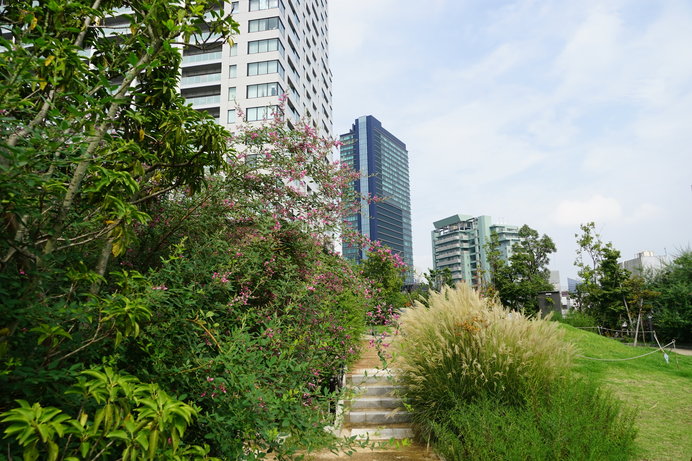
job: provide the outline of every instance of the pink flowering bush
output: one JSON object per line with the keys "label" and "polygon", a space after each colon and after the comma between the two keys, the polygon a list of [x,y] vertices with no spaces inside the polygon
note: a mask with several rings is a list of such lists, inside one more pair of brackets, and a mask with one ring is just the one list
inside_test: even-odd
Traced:
{"label": "pink flowering bush", "polygon": [[[21,362],[7,360],[0,375],[3,411],[17,398],[78,411],[78,405],[62,395],[80,370],[102,363],[157,386],[196,409],[196,418],[185,431],[185,443],[201,447],[208,443],[208,455],[229,459],[255,459],[270,453],[283,460],[299,450],[332,443],[323,428],[332,422],[341,371],[356,358],[367,312],[376,312],[389,285],[373,285],[358,267],[351,266],[333,251],[333,240],[356,199],[349,186],[356,176],[342,164],[328,160],[336,143],[319,138],[309,124],[288,131],[277,119],[260,128],[247,127],[229,138],[222,175],[202,178],[192,187],[174,187],[176,179],[153,174],[148,178],[151,197],[135,205],[141,219],[128,222],[127,235],[105,259],[101,246],[87,245],[59,254],[66,269],[26,267],[14,271],[0,289],[15,293],[13,317],[19,319],[13,331],[12,348],[22,347]],[[104,261],[103,276],[89,269]]]}
{"label": "pink flowering bush", "polygon": [[[152,221],[137,229],[137,243],[118,264],[148,270],[150,308],[154,317],[136,340],[129,341],[120,366],[188,396],[201,409],[200,424],[189,429],[193,441],[210,443],[213,454],[233,459],[247,455],[249,445],[257,457],[270,451],[286,457],[297,449],[326,443],[323,427],[332,421],[338,380],[343,368],[356,359],[366,320],[385,300],[382,294],[393,286],[371,283],[360,268],[351,265],[333,252],[331,235],[338,231],[353,199],[349,187],[354,175],[346,167],[326,160],[334,144],[319,138],[308,125],[289,132],[276,121],[258,129],[249,128],[230,139],[240,145],[229,159],[229,172],[225,177],[209,178],[207,190],[197,194],[171,197],[151,205]],[[385,249],[380,249],[385,266],[392,259]]]}
{"label": "pink flowering bush", "polygon": [[368,295],[372,302],[370,308],[366,314],[368,323],[372,325],[390,325],[395,324],[399,317],[399,311],[407,302],[407,298],[402,292],[405,273],[407,268],[400,256],[378,242],[370,242],[366,260],[361,264],[361,275],[369,281]]}

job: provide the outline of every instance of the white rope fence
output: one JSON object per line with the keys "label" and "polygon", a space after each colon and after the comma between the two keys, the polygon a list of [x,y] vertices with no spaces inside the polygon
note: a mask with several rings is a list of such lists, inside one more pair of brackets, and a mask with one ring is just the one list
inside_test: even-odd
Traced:
{"label": "white rope fence", "polygon": [[577,357],[585,359],[600,361],[625,361],[632,360],[648,356],[655,353],[660,351],[663,352],[666,362],[668,362],[668,354],[664,349],[672,345],[674,347],[671,349],[675,350],[675,340],[672,341],[664,346],[662,346],[658,343],[658,339],[656,338],[659,348],[659,349],[651,351],[647,353],[638,356],[626,358],[615,358],[611,359],[605,358],[599,358],[580,355],[577,355]]}
{"label": "white rope fence", "polygon": [[[613,332],[617,334],[620,334],[624,336],[630,336],[633,332],[632,330],[624,329],[613,329],[607,328],[600,326],[594,326],[592,327],[574,327],[583,330],[598,330],[599,334],[603,335],[602,331],[603,332]],[[655,330],[639,330],[638,334],[655,334]]]}

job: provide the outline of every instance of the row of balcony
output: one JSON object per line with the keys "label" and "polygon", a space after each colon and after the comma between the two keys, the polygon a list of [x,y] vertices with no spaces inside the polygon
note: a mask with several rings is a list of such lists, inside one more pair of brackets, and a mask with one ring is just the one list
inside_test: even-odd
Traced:
{"label": "row of balcony", "polygon": [[182,61],[183,65],[211,61],[217,61],[221,60],[222,56],[222,51],[217,51],[215,52],[205,53],[183,56]]}
{"label": "row of balcony", "polygon": [[192,104],[193,107],[198,106],[214,104],[220,103],[221,99],[221,95],[211,95],[209,96],[194,97],[186,98],[186,102]]}

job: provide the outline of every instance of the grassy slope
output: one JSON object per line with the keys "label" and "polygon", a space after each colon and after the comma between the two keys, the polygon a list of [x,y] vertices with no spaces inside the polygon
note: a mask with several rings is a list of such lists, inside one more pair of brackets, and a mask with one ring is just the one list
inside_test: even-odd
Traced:
{"label": "grassy slope", "polygon": [[[616,362],[607,362],[576,358],[576,372],[600,380],[628,405],[638,409],[638,418],[637,423],[639,430],[637,441],[642,450],[642,459],[654,461],[675,460],[689,460],[692,456],[692,356],[686,356],[670,353],[670,363],[666,364],[663,354],[659,352],[640,359]],[[563,325],[566,332],[566,339],[575,344],[579,355],[602,358],[626,358],[638,356],[654,349],[648,348],[634,348],[589,332]]]}

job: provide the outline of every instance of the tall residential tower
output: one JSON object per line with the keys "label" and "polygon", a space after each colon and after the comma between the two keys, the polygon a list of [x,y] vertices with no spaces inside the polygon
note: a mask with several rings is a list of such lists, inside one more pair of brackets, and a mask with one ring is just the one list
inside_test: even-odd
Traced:
{"label": "tall residential tower", "polygon": [[230,12],[240,25],[240,32],[232,46],[210,36],[203,47],[188,46],[183,49],[182,77],[180,84],[181,93],[195,109],[204,110],[216,117],[219,122],[232,130],[235,123],[241,121],[236,109],[240,108],[245,113],[245,120],[252,122],[270,118],[277,108],[281,95],[286,94],[285,115],[289,124],[294,124],[302,117],[308,118],[322,135],[332,135],[332,78],[328,58],[328,35],[327,0],[241,0],[223,2],[225,12]]}
{"label": "tall residential tower", "polygon": [[[341,160],[360,173],[360,179],[354,182],[354,188],[361,195],[377,197],[381,200],[372,203],[362,200],[360,206],[360,213],[348,217],[349,224],[360,233],[372,240],[377,240],[399,254],[410,269],[406,283],[413,284],[413,269],[412,236],[408,153],[404,143],[382,127],[382,123],[372,116],[362,116],[356,120],[349,132],[340,136],[342,145],[340,150]],[[365,257],[365,250],[344,243],[343,254],[346,259],[360,261]]]}

